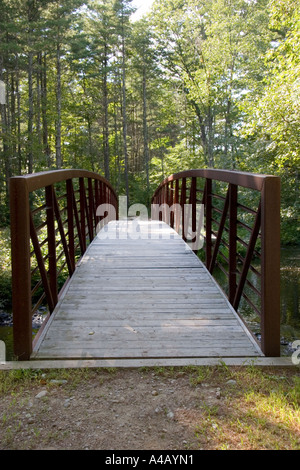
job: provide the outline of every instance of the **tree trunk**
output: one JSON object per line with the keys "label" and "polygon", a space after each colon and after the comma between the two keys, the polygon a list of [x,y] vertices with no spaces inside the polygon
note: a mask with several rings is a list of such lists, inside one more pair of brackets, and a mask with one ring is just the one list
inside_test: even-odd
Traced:
{"label": "tree trunk", "polygon": [[214,118],[211,107],[210,105],[207,114],[208,124],[208,142],[207,153],[208,163],[210,168],[214,168],[214,128],[213,130],[214,124]]}
{"label": "tree trunk", "polygon": [[[9,194],[9,187],[8,182],[10,175],[10,161],[9,157],[8,134],[7,117],[6,108],[6,104],[0,104],[1,118],[2,143],[3,147],[3,154],[5,173],[6,189],[6,193],[7,199]],[[0,56],[0,80],[5,83],[3,72],[3,60]],[[7,104],[7,95],[5,98]]]}
{"label": "tree trunk", "polygon": [[150,202],[148,201],[150,194],[149,171],[149,147],[148,134],[147,111],[147,89],[146,72],[146,68],[144,65],[143,70],[143,128],[144,150],[144,161],[146,173],[147,195],[147,202]]}
{"label": "tree trunk", "polygon": [[120,152],[121,154],[119,143],[119,129],[118,124],[119,120],[118,119],[117,110],[118,106],[114,102],[114,131],[115,135],[114,144],[114,150],[116,161],[117,169],[116,167],[115,175],[116,173],[115,182],[115,188],[118,194],[120,185],[121,179],[121,163]]}
{"label": "tree trunk", "polygon": [[11,148],[10,155],[13,163],[14,162],[16,161],[17,145],[16,136],[17,138],[17,131],[16,110],[16,81],[15,74],[13,71],[11,74],[11,112],[10,110],[11,116],[11,126],[10,124],[11,130],[10,132],[11,136],[11,144],[10,146]]}
{"label": "tree trunk", "polygon": [[33,118],[34,114],[33,107],[33,52],[29,51],[28,58],[28,128],[28,134],[27,153],[28,173],[33,173]]}
{"label": "tree trunk", "polygon": [[61,44],[57,43],[56,64],[57,79],[56,86],[56,114],[57,112],[56,121],[56,166],[59,170],[62,166],[62,162],[61,141],[61,106],[62,102],[61,85],[61,56],[60,45]]}
{"label": "tree trunk", "polygon": [[21,175],[23,166],[22,161],[21,140],[21,101],[19,85],[19,68],[17,68],[16,88],[17,100],[17,154],[18,170],[18,174]]}
{"label": "tree trunk", "polygon": [[103,135],[104,155],[104,159],[105,177],[108,181],[110,178],[110,174],[109,141],[108,115],[108,100],[107,77],[107,70],[108,60],[107,56],[108,50],[107,43],[105,43],[104,48],[104,59],[103,64],[104,68],[103,87],[103,92],[104,114],[104,122]]}
{"label": "tree trunk", "polygon": [[124,32],[123,30],[122,41],[122,107],[123,129],[123,138],[124,160],[125,184],[126,189],[127,203],[129,207],[129,188],[128,167],[128,161],[127,138],[127,126],[126,103],[126,89],[125,82],[126,78],[125,63],[125,43]]}
{"label": "tree trunk", "polygon": [[41,72],[41,96],[42,118],[42,125],[43,145],[43,149],[46,159],[47,164],[50,169],[51,165],[51,160],[49,143],[48,138],[48,128],[47,105],[47,56],[45,52],[41,59],[42,63]]}
{"label": "tree trunk", "polygon": [[37,61],[36,80],[36,133],[37,131],[38,142],[39,152],[42,147],[41,128],[41,65],[42,67],[41,60],[41,52],[39,52],[37,57]]}
{"label": "tree trunk", "polygon": [[[95,165],[93,152],[92,135],[92,130],[91,119],[89,115],[88,115],[86,119],[87,119],[88,129],[88,152],[91,165],[92,171],[95,171]],[[76,151],[76,125],[75,123],[75,153]]]}

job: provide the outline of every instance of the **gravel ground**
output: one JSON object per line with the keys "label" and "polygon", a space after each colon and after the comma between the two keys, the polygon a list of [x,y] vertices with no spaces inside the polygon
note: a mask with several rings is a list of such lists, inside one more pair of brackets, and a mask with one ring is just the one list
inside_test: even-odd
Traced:
{"label": "gravel ground", "polygon": [[172,372],[161,374],[157,371],[127,370],[108,371],[109,369],[88,374],[88,380],[59,379],[51,378],[52,373],[40,371],[39,380],[17,392],[8,393],[1,398],[0,411],[0,449],[69,449],[84,450],[103,449],[136,450],[200,449],[208,446],[209,441],[201,442],[194,431],[206,414],[205,410],[218,407],[219,413],[226,404],[226,399],[233,384],[227,383],[223,384],[222,389],[217,384],[201,383],[191,383],[190,375],[183,372]]}

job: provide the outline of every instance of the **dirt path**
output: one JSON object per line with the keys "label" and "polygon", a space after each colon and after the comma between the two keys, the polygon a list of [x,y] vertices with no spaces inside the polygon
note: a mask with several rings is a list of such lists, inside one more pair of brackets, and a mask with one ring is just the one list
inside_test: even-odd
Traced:
{"label": "dirt path", "polygon": [[[182,450],[215,449],[223,445],[220,439],[220,426],[222,425],[223,439],[225,429],[231,426],[231,433],[225,438],[229,448],[241,448],[241,438],[235,434],[236,399],[245,387],[253,387],[250,383],[246,385],[234,371],[226,369],[222,371],[215,368],[201,368],[193,370],[153,369],[141,370],[91,370],[84,372],[69,371],[67,375],[50,371],[30,371],[37,376],[31,377],[30,382],[21,382],[2,395],[0,405],[0,449],[69,449],[90,450],[97,449],[140,450]],[[252,448],[244,435],[244,446]],[[281,371],[277,370],[271,374],[280,377]]]}

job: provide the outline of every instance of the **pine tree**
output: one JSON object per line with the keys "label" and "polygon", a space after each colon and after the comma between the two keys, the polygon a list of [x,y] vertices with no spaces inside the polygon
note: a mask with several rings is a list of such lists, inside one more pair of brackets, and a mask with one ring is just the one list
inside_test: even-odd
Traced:
{"label": "pine tree", "polygon": [[122,76],[122,114],[123,136],[124,167],[125,185],[126,190],[127,202],[128,206],[130,205],[129,194],[129,167],[128,158],[127,135],[127,113],[126,80],[126,63],[127,41],[129,37],[130,32],[129,23],[129,19],[134,10],[131,4],[131,0],[115,0],[115,10],[117,15],[118,21],[118,34],[120,38],[121,48],[121,54],[122,60],[121,64]]}
{"label": "pine tree", "polygon": [[63,165],[62,152],[62,89],[63,61],[68,48],[70,47],[70,42],[72,39],[72,31],[71,27],[78,14],[79,7],[83,4],[83,0],[67,0],[62,3],[58,0],[52,0],[49,8],[47,21],[51,32],[49,35],[55,45],[56,82],[56,112],[55,133],[56,167],[60,169]]}

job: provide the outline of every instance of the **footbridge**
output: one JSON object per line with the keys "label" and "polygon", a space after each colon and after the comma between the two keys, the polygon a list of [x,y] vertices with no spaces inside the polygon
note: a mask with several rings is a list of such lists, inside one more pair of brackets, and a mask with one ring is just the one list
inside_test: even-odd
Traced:
{"label": "footbridge", "polygon": [[[140,365],[177,359],[184,365],[202,358],[261,358],[280,357],[280,180],[275,176],[209,169],[183,171],[166,178],[155,191],[149,211],[136,204],[127,212],[110,183],[96,173],[83,170],[60,170],[15,177],[10,179],[14,353],[18,361],[92,361],[139,361]],[[32,314],[42,306],[48,307],[44,322],[38,332],[32,330]],[[259,323],[259,335],[254,335],[247,321],[249,315]],[[247,309],[248,317],[242,314]]]}

